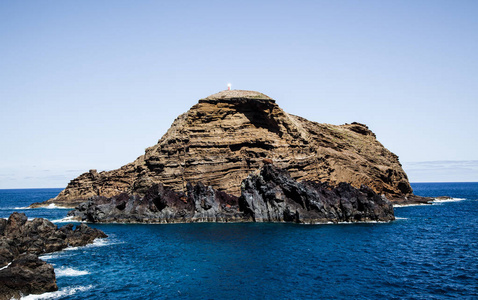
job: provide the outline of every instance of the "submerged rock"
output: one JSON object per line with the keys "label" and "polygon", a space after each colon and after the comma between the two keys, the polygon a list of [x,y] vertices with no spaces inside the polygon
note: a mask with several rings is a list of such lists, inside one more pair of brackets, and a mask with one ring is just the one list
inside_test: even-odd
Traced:
{"label": "submerged rock", "polygon": [[260,171],[247,177],[242,183],[240,198],[217,190],[210,186],[206,186],[201,183],[194,185],[188,183],[186,192],[177,192],[160,184],[156,184],[149,188],[143,197],[124,193],[110,198],[94,196],[74,209],[69,215],[88,222],[151,223],[217,222],[283,222],[310,223],[384,221],[394,220],[394,214],[392,204],[386,197],[378,195],[371,189],[365,186],[357,189],[346,183],[342,183],[335,187],[331,187],[325,183],[308,181],[300,183],[293,179],[288,172],[267,162]]}

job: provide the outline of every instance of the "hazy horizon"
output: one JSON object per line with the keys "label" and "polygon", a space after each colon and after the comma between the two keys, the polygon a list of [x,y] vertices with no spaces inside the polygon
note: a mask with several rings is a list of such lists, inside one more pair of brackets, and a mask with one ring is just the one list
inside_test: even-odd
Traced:
{"label": "hazy horizon", "polygon": [[[473,178],[478,172],[478,161],[430,161],[426,162],[402,162],[402,166],[407,174],[410,183],[457,183],[478,182],[478,179],[472,180],[467,180],[467,178]],[[89,171],[89,169],[81,170],[68,170],[64,172],[49,170],[36,170],[32,169],[29,176],[25,178],[12,179],[12,181],[19,182],[29,182],[33,185],[25,186],[17,186],[7,187],[0,184],[0,189],[24,189],[47,188],[65,188],[69,181],[84,173]],[[457,180],[449,180],[451,172]],[[105,170],[103,169],[97,169],[98,172],[114,170],[112,169]],[[47,185],[53,182],[57,185]],[[122,166],[118,166],[116,169]]]}

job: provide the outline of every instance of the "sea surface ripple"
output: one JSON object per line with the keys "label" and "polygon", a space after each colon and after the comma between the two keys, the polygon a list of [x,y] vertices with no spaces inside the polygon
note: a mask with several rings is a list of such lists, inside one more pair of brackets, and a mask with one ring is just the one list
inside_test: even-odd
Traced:
{"label": "sea surface ripple", "polygon": [[[193,224],[146,225],[99,224],[91,225],[106,232],[109,237],[90,246],[75,248],[41,257],[56,267],[60,292],[27,297],[30,299],[225,299],[372,299],[376,298],[395,299],[446,299],[455,298],[478,299],[478,183],[426,184],[412,184],[416,194],[435,197],[445,195],[465,200],[454,202],[438,202],[434,205],[395,208],[396,221],[388,223],[327,225],[263,224],[250,223],[220,224],[209,223]],[[0,190],[0,217],[7,217],[17,207],[24,207],[32,202],[55,196],[59,189],[40,190]],[[47,217],[53,220],[60,220],[66,216],[66,209],[32,209],[24,211],[29,217]]]}

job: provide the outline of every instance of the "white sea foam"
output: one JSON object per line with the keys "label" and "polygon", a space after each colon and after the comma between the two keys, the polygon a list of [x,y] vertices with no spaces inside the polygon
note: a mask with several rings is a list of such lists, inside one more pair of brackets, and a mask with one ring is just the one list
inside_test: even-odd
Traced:
{"label": "white sea foam", "polygon": [[52,253],[46,254],[39,256],[40,259],[45,260],[53,259],[59,257],[61,254],[61,252],[55,252],[57,253]]}
{"label": "white sea foam", "polygon": [[39,208],[50,209],[72,209],[67,207],[57,206],[56,204],[52,203],[47,206],[41,207]]}
{"label": "white sea foam", "polygon": [[[111,240],[108,238],[104,239],[96,239],[90,244],[84,246],[78,247],[74,247],[70,246],[66,248],[65,248],[61,251],[53,253],[44,254],[38,257],[41,259],[46,260],[50,260],[55,259],[59,257],[63,257],[72,255],[70,251],[74,251],[85,248],[100,247],[110,245],[121,244],[122,242],[115,241]],[[66,253],[70,252],[70,254]]]}
{"label": "white sea foam", "polygon": [[457,202],[466,200],[466,198],[450,198],[448,199],[434,199],[432,202],[432,204],[442,203],[451,202]]}
{"label": "white sea foam", "polygon": [[72,209],[67,207],[57,206],[56,204],[52,203],[46,206],[42,206],[33,208],[28,206],[22,207],[14,207],[11,209],[17,210],[21,210],[38,209]]}
{"label": "white sea foam", "polygon": [[[324,223],[320,222],[305,223],[297,224],[302,226],[317,225],[335,225],[339,224],[344,225],[363,224],[383,224],[392,222],[390,221],[353,221],[355,222],[350,221],[334,222],[329,221]],[[281,223],[286,223],[284,222],[283,222]]]}
{"label": "white sea foam", "polygon": [[86,275],[91,274],[87,271],[75,270],[75,269],[68,267],[61,267],[55,270],[56,277],[73,277]]}
{"label": "white sea foam", "polygon": [[395,220],[408,220],[408,218],[400,217],[395,217]]}
{"label": "white sea foam", "polygon": [[[94,240],[93,243],[84,246],[81,248],[87,248],[102,247],[112,245],[120,244],[124,243],[116,240],[112,240],[108,238],[105,238],[101,239],[98,238]],[[76,249],[72,249],[70,250],[74,250]]]}
{"label": "white sea foam", "polygon": [[74,220],[74,216],[68,216],[66,217],[65,217],[61,219],[52,220],[51,222],[56,223],[67,223],[72,222],[87,223],[83,221],[79,221],[75,219]]}
{"label": "white sea foam", "polygon": [[449,202],[454,202],[463,201],[467,199],[465,198],[453,198],[441,199],[435,198],[435,199],[427,203],[408,204],[404,204],[404,205],[397,204],[393,205],[394,208],[407,207],[417,206],[430,205],[435,205],[444,203]]}
{"label": "white sea foam", "polygon": [[388,223],[391,221],[360,221],[352,222],[348,221],[345,221],[341,222],[336,223],[338,224],[369,224],[377,224]]}
{"label": "white sea foam", "polygon": [[113,244],[114,243],[110,241],[105,238],[103,239],[95,239],[92,244],[87,245],[87,246],[94,247],[100,247]]}
{"label": "white sea foam", "polygon": [[426,205],[430,205],[433,203],[418,203],[416,204],[402,204],[404,205],[396,204],[392,206],[395,208],[406,207],[421,206]]}
{"label": "white sea foam", "polygon": [[68,247],[63,249],[63,251],[72,251],[80,249],[78,248],[80,247],[76,247],[68,246]]}
{"label": "white sea foam", "polygon": [[54,292],[50,292],[38,295],[31,295],[25,296],[20,299],[24,300],[28,300],[45,299],[56,299],[64,297],[73,295],[79,292],[83,292],[89,290],[93,288],[93,285],[90,285],[86,286],[77,286],[67,287],[63,288],[58,291]]}
{"label": "white sea foam", "polygon": [[62,257],[74,255],[76,255],[71,252],[81,249],[85,248],[100,247],[110,245],[120,244],[124,243],[115,240],[111,240],[110,238],[107,238],[103,239],[96,239],[90,244],[84,246],[76,247],[72,247],[70,246],[58,252],[50,253],[39,256],[40,259],[47,260],[53,260],[59,257]]}
{"label": "white sea foam", "polygon": [[[104,247],[103,246],[118,244],[121,244],[121,242],[113,241],[108,238],[102,238],[104,239],[98,238],[94,240],[93,243],[85,245],[86,246],[74,247],[70,246],[66,248],[65,248],[61,251],[73,251],[77,250],[81,248]],[[61,254],[63,252],[58,252],[58,254]]]}
{"label": "white sea foam", "polygon": [[[30,221],[34,220],[36,218],[30,217],[28,217],[27,220]],[[8,217],[3,217],[5,218],[1,218],[7,220],[10,218]]]}

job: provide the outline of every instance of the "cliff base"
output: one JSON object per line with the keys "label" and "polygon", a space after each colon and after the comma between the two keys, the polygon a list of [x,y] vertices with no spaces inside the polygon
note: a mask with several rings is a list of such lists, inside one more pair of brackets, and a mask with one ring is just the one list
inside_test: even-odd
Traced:
{"label": "cliff base", "polygon": [[335,187],[331,187],[327,184],[309,181],[300,183],[293,179],[288,172],[270,164],[265,164],[260,170],[250,175],[241,184],[241,196],[237,197],[204,185],[200,182],[195,185],[188,183],[186,192],[176,192],[159,184],[152,185],[143,197],[123,193],[117,196],[109,198],[96,196],[81,204],[67,215],[84,221],[106,223],[176,223],[199,222],[288,222],[312,224],[317,223],[359,222],[374,221],[390,221],[395,219],[392,204],[387,198],[376,194],[373,190],[365,186],[357,189],[346,183],[342,183]]}

